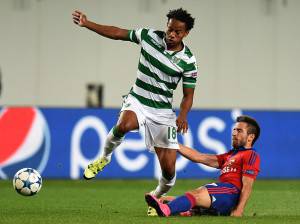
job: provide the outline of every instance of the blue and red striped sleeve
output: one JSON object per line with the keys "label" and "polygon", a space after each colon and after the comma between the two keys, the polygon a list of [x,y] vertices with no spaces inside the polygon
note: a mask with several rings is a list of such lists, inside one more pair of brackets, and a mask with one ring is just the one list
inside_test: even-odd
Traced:
{"label": "blue and red striped sleeve", "polygon": [[255,179],[258,174],[260,170],[260,157],[258,153],[253,150],[252,150],[244,153],[242,172],[243,176],[247,176],[252,178]]}

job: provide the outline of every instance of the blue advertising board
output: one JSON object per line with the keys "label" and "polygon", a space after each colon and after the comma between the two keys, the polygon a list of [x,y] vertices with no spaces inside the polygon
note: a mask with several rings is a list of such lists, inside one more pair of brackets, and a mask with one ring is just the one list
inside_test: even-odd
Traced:
{"label": "blue advertising board", "polygon": [[[6,179],[12,177],[19,168],[28,167],[35,168],[41,172],[44,178],[66,178],[77,179],[82,178],[83,169],[90,161],[95,159],[99,156],[107,134],[117,120],[119,109],[89,109],[43,108],[28,107],[20,108],[7,107],[1,109],[0,116],[0,179]],[[204,153],[219,154],[226,152],[231,148],[231,130],[237,115],[246,114],[256,118],[261,127],[261,135],[254,147],[261,156],[261,171],[258,178],[300,178],[300,151],[296,143],[300,138],[300,112],[286,111],[261,111],[239,110],[193,110],[188,114],[189,130],[187,134],[178,136],[179,141]],[[122,144],[115,150],[110,165],[96,178],[153,178],[159,176],[160,170],[158,162],[154,154],[149,152],[145,147],[143,129],[141,132],[129,133]],[[177,178],[216,178],[219,174],[219,170],[189,161],[178,155],[177,164]]]}

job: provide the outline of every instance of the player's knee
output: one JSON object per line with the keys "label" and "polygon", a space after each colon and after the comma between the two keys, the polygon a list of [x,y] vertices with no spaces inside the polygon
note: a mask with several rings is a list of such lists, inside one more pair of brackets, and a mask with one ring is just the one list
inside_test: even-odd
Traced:
{"label": "player's knee", "polygon": [[165,162],[161,163],[161,168],[163,177],[167,178],[166,179],[170,180],[175,177],[176,172],[175,163],[174,163],[171,161],[166,160]]}
{"label": "player's knee", "polygon": [[130,126],[129,124],[125,122],[122,122],[118,124],[117,123],[116,128],[117,132],[121,135],[123,135],[130,131],[131,131]]}
{"label": "player's knee", "polygon": [[201,206],[205,208],[209,208],[211,205],[211,199],[209,194],[208,193],[207,189],[205,187],[201,187],[187,192],[186,193],[192,196],[195,200],[197,205]]}
{"label": "player's knee", "polygon": [[165,179],[170,180],[172,180],[175,176],[176,172],[175,174],[175,169],[165,169],[167,170],[162,170],[162,175]]}
{"label": "player's knee", "polygon": [[196,198],[201,194],[201,188],[196,189],[192,190],[191,190],[185,193],[188,193],[192,195]]}

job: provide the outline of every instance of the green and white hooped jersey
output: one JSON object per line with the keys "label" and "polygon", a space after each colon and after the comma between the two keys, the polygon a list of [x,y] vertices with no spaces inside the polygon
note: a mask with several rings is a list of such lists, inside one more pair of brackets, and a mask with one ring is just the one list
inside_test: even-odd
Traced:
{"label": "green and white hooped jersey", "polygon": [[137,98],[140,103],[154,109],[172,109],[173,93],[182,77],[183,88],[195,88],[197,73],[197,69],[196,60],[187,46],[184,45],[184,49],[179,52],[171,52],[166,50],[166,44],[164,40],[165,32],[142,28],[135,30],[130,30],[128,34],[131,41],[141,45],[141,51],[138,68],[136,81],[131,90],[130,94]]}

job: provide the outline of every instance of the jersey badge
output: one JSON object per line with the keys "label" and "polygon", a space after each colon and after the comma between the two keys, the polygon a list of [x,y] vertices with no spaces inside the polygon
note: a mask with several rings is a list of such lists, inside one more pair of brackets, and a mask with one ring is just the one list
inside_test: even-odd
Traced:
{"label": "jersey badge", "polygon": [[173,63],[178,64],[180,62],[180,58],[178,58],[175,56],[173,56],[172,59],[171,59]]}

